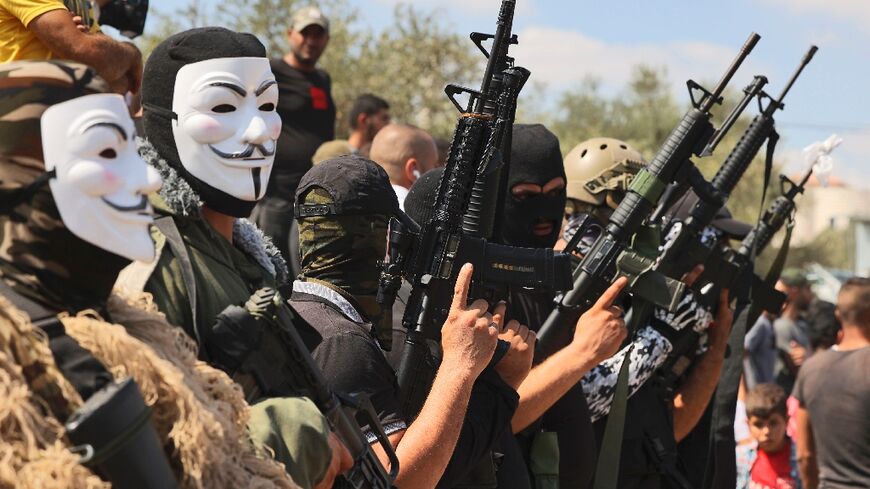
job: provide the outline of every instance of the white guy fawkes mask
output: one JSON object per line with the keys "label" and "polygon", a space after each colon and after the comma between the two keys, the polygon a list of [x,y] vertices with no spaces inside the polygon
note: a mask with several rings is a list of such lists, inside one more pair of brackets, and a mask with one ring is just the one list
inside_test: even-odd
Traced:
{"label": "white guy fawkes mask", "polygon": [[180,162],[191,175],[214,188],[243,201],[257,201],[263,196],[271,173],[277,141],[281,128],[281,120],[276,111],[278,89],[267,58],[255,57],[210,59],[183,66],[177,73],[173,98],[172,110],[178,117],[172,128]]}
{"label": "white guy fawkes mask", "polygon": [[55,171],[55,177],[49,180],[49,185],[63,223],[73,235],[100,248],[129,259],[149,262],[154,259],[155,249],[148,227],[153,221],[153,212],[146,195],[159,189],[162,182],[157,172],[143,161],[138,154],[135,139],[135,129],[122,96],[114,94],[95,94],[77,98],[49,107],[41,117],[41,132],[46,171]]}

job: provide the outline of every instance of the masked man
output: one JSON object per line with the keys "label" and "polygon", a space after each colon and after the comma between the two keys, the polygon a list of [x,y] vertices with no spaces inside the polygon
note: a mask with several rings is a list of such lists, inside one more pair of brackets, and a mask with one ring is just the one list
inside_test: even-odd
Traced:
{"label": "masked man", "polygon": [[[487,302],[480,299],[467,306],[466,300],[472,267],[466,265],[459,274],[453,303],[441,331],[442,359],[426,401],[414,421],[402,410],[395,371],[388,364],[383,349],[390,337],[391,317],[376,300],[381,263],[386,251],[387,226],[391,216],[402,217],[386,172],[374,162],[357,156],[342,156],[317,165],[302,178],[296,197],[296,213],[299,224],[302,273],[295,284],[291,304],[312,327],[307,335],[313,356],[336,391],[357,391],[369,397],[401,464],[397,487],[451,487],[479,462],[498,435],[506,429],[517,403],[515,388],[529,370],[531,357],[508,353],[495,369],[485,369],[495,348],[497,329],[501,327],[505,305],[497,306],[491,315]],[[520,329],[515,322],[509,328]]]}
{"label": "masked man", "polygon": [[[620,282],[608,291],[603,300],[582,317],[576,329],[577,333],[572,344],[536,367],[517,386],[521,403],[511,419],[511,431],[506,431],[494,448],[505,456],[496,474],[499,487],[545,487],[557,482],[563,487],[585,487],[591,480],[594,467],[595,448],[592,429],[582,390],[574,387],[585,373],[615,352],[625,335],[623,322],[608,303],[624,284]],[[558,236],[565,205],[565,179],[558,139],[542,125],[518,125],[514,125],[510,172],[500,236],[502,243],[527,247],[553,247]],[[508,315],[522,323],[528,319],[532,331],[537,328],[552,308],[553,292],[511,291]],[[412,218],[422,223],[430,219],[442,170],[437,169],[423,175],[412,187],[406,200],[406,208]],[[512,435],[532,425],[548,411],[547,433],[540,435],[534,429],[520,437],[522,449]]]}
{"label": "masked man", "polygon": [[[587,325],[577,327],[572,343],[534,368],[519,388],[520,406],[512,423],[514,431],[526,430],[518,436],[537,487],[546,487],[546,480],[557,474],[560,487],[586,487],[591,484],[596,451],[589,413],[579,381],[592,368],[612,355],[625,337],[625,329],[618,306],[608,305],[604,308],[593,307],[585,318]],[[501,241],[508,245],[538,248],[552,248],[558,239],[565,207],[565,174],[558,138],[542,125],[515,124],[513,131],[510,169],[501,225]],[[508,316],[537,330],[553,308],[554,292],[520,289],[511,291],[510,299],[511,309]],[[589,319],[600,314],[603,327],[588,326]],[[624,284],[607,291],[615,297]],[[558,458],[550,456],[553,452],[558,453]]]}
{"label": "masked man", "polygon": [[[718,312],[715,318],[688,293],[681,301],[675,313],[657,309],[648,326],[640,328],[631,339],[631,345],[625,347],[611,359],[585,375],[581,383],[599,436],[603,434],[605,423],[603,419],[609,412],[621,363],[626,355],[631,354],[628,381],[629,397],[620,464],[619,487],[652,487],[665,481],[678,487],[683,484],[684,476],[676,465],[676,442],[684,438],[698,423],[713,393],[723,362],[724,353],[731,327],[731,310],[727,302],[727,295],[720,295]],[[645,163],[640,154],[624,142],[610,138],[596,138],[580,144],[565,156],[565,166],[568,176],[565,238],[568,242],[577,231],[583,233],[576,251],[581,255],[586,253],[625,194],[633,177]],[[655,374],[667,361],[674,350],[675,343],[692,331],[705,338],[706,347],[675,392]],[[593,216],[600,224],[577,229],[584,215]],[[683,280],[690,284],[702,269],[697,269]]]}
{"label": "masked man", "polygon": [[[160,177],[137,155],[134,126],[121,96],[107,93],[108,87],[91,68],[72,62],[13,62],[0,67],[0,245],[0,432],[0,485],[7,487],[108,487],[99,477],[118,487],[222,487],[234,486],[297,487],[279,464],[258,454],[243,427],[250,412],[237,388],[225,374],[196,360],[193,343],[154,309],[147,296],[113,295],[112,288],[120,270],[132,260],[153,260],[154,246],[148,231],[153,212],[145,196],[160,187]],[[154,444],[142,443],[150,431]],[[81,457],[90,448],[94,457]]]}
{"label": "masked man", "polygon": [[159,216],[154,234],[159,254],[154,266],[129,270],[124,284],[150,292],[167,318],[197,340],[202,358],[226,371],[241,384],[248,401],[255,404],[250,425],[255,441],[269,446],[303,487],[331,486],[337,465],[331,462],[346,452],[328,431],[324,418],[309,401],[292,397],[288,386],[265,381],[263,368],[279,369],[283,360],[263,351],[274,339],[254,334],[251,326],[228,313],[262,287],[278,288],[287,280],[286,265],[276,249],[246,217],[264,193],[269,179],[281,124],[276,108],[278,92],[263,45],[252,35],[237,33],[219,27],[188,30],[165,39],[150,55],[143,79],[144,125],[147,139],[139,149],[147,162],[158,170],[165,181],[159,197],[152,200]]}

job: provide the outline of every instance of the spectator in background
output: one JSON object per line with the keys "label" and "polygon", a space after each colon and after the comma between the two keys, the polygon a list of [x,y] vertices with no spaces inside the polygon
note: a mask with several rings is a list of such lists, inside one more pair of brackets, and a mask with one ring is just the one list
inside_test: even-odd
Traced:
{"label": "spectator in background", "polygon": [[389,104],[383,99],[371,94],[363,94],[354,101],[349,116],[349,126],[350,134],[348,139],[340,139],[324,142],[317,150],[312,157],[312,164],[316,164],[334,157],[349,154],[359,155],[368,157],[373,139],[378,132],[390,122]]}
{"label": "spectator in background", "polygon": [[789,393],[792,389],[798,370],[806,358],[812,351],[809,341],[807,325],[803,315],[813,299],[813,294],[810,288],[810,283],[802,272],[795,270],[785,270],[776,285],[776,289],[787,295],[786,302],[780,315],[773,323],[773,329],[775,334],[778,357],[774,371],[774,381]]}
{"label": "spectator in background", "polygon": [[818,299],[811,302],[806,312],[805,317],[807,328],[808,340],[813,351],[827,350],[837,344],[841,338],[842,326],[836,314],[836,306],[829,302]]}
{"label": "spectator in background", "polygon": [[284,256],[288,256],[288,236],[293,214],[292,203],[299,180],[312,167],[312,157],[319,146],[325,142],[334,139],[336,109],[331,95],[331,80],[328,73],[315,67],[329,42],[329,21],[317,7],[304,7],[294,14],[288,33],[290,51],[282,58],[271,60],[271,68],[277,81],[279,92],[277,111],[282,121],[282,129],[278,142],[273,171],[267,188],[266,195],[258,204],[251,217],[273,241]]}
{"label": "spectator in background", "polygon": [[870,278],[853,278],[846,281],[838,294],[836,310],[837,317],[842,324],[842,339],[836,347],[816,353],[802,366],[793,394],[799,402],[797,417],[797,451],[804,488],[870,488]]}
{"label": "spectator in background", "polygon": [[775,315],[764,310],[744,338],[745,369],[744,367],[746,388],[751,389],[757,385],[774,381],[774,370],[778,353],[773,323]]}
{"label": "spectator in background", "polygon": [[437,167],[438,163],[438,151],[434,140],[426,131],[410,125],[400,124],[390,124],[383,128],[374,139],[370,153],[371,159],[385,169],[391,184],[398,198],[400,208],[404,210],[404,200],[412,184],[424,173]]}
{"label": "spectator in background", "polygon": [[61,0],[0,0],[0,64],[17,60],[36,60],[65,59],[79,62],[93,67],[99,75],[108,82],[113,92],[121,94],[128,92],[137,93],[141,85],[142,69],[142,57],[140,51],[131,43],[119,42],[99,32],[85,32],[79,17],[75,19]]}
{"label": "spectator in background", "polygon": [[795,489],[800,488],[795,452],[795,444],[786,434],[787,412],[785,391],[776,384],[762,383],[749,391],[745,399],[746,413],[749,423],[749,430],[754,443],[737,446],[737,472],[738,476],[737,489]]}
{"label": "spectator in background", "polygon": [[391,117],[389,104],[383,99],[371,94],[363,94],[354,101],[349,116],[349,126],[351,131],[347,141],[353,154],[368,156],[361,151],[370,147],[377,133],[390,123]]}

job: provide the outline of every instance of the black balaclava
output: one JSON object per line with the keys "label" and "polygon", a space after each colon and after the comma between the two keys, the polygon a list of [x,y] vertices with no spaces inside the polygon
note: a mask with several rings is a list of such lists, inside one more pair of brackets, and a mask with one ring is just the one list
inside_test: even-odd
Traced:
{"label": "black balaclava", "polygon": [[188,30],[169,37],[157,46],[149,57],[143,73],[142,100],[144,109],[143,122],[147,139],[155,146],[158,152],[191,186],[209,208],[234,217],[248,217],[257,202],[238,199],[209,185],[189,173],[180,162],[172,128],[175,116],[172,112],[173,98],[176,77],[179,70],[186,65],[211,59],[245,57],[266,57],[266,49],[253,34],[235,32],[219,27],[209,27]]}
{"label": "black balaclava", "polygon": [[[531,183],[542,187],[556,177],[566,178],[558,138],[541,124],[515,124],[513,130],[510,169],[504,204],[501,239],[505,244],[528,247],[551,248],[555,245],[558,238],[566,202],[566,195],[564,187],[553,196],[537,195],[521,199],[516,198],[510,190],[519,183]],[[533,231],[534,225],[546,222],[552,223],[552,230],[545,236],[536,236]]]}
{"label": "black balaclava", "polygon": [[438,167],[424,174],[414,182],[407,195],[404,202],[404,208],[407,215],[417,223],[422,226],[433,216],[438,187],[441,179],[444,173],[445,167]]}

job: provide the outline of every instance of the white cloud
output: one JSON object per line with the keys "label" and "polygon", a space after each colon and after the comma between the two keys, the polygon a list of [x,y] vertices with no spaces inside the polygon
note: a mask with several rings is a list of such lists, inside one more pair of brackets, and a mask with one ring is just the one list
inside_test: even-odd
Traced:
{"label": "white cloud", "polygon": [[[736,55],[740,45],[728,46],[692,41],[680,41],[661,43],[609,43],[589,37],[579,32],[538,27],[528,27],[519,32],[519,45],[511,50],[518,64],[532,70],[532,80],[546,83],[550,87],[556,90],[563,89],[589,76],[599,79],[607,89],[623,87],[638,64],[667,68],[669,78],[676,90],[685,93],[684,81],[690,78],[700,82],[718,79]],[[749,60],[734,79],[734,86],[748,82],[749,76],[745,75],[753,66]]]}
{"label": "white cloud", "polygon": [[870,1],[864,0],[765,0],[767,3],[776,5],[794,13],[807,14],[814,14],[827,17],[831,17],[853,22],[865,29],[870,22]]}

